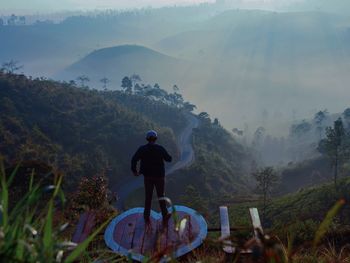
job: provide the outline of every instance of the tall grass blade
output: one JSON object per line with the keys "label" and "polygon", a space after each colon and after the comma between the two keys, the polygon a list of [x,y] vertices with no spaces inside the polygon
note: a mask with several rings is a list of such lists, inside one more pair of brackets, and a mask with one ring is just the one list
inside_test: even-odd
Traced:
{"label": "tall grass blade", "polygon": [[6,176],[3,164],[1,164],[1,206],[1,224],[4,229],[6,229],[8,224],[8,185],[6,181]]}
{"label": "tall grass blade", "polygon": [[53,199],[51,199],[49,203],[47,215],[45,224],[44,228],[43,245],[48,257],[51,258],[52,258],[53,254],[53,246],[52,248],[53,238],[52,236],[53,232]]}
{"label": "tall grass blade", "polygon": [[53,198],[56,197],[60,190],[61,184],[62,184],[63,176],[59,176],[57,183],[55,185],[55,190],[53,196]]}
{"label": "tall grass blade", "polygon": [[31,174],[29,186],[29,192],[31,192],[33,187],[34,177],[34,169]]}
{"label": "tall grass blade", "polygon": [[345,201],[346,200],[342,199],[338,201],[337,201],[335,205],[329,210],[325,218],[318,229],[315,235],[315,237],[313,243],[313,247],[315,251],[315,249],[322,239],[327,232],[334,218],[339,212],[345,203]]}
{"label": "tall grass blade", "polygon": [[20,166],[20,164],[21,163],[17,164],[15,168],[12,172],[9,178],[7,183],[8,185],[8,187],[10,187],[14,178],[17,173],[18,170]]}
{"label": "tall grass blade", "polygon": [[16,252],[16,259],[20,261],[23,261],[24,250],[24,246],[23,242],[18,242],[18,244],[15,250]]}
{"label": "tall grass blade", "polygon": [[37,201],[40,197],[39,189],[39,185],[35,185],[37,186],[34,186],[31,192],[28,191],[21,200],[16,203],[15,207],[11,210],[11,214],[10,216],[12,219],[22,212],[20,211],[25,209],[24,208],[30,207],[32,204],[37,202]]}

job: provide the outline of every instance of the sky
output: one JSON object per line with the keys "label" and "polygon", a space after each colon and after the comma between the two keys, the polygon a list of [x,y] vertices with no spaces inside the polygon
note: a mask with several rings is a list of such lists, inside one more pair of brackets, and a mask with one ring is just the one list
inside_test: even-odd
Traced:
{"label": "sky", "polygon": [[107,9],[124,9],[133,8],[150,7],[148,6],[156,7],[170,5],[177,5],[196,4],[204,2],[215,2],[215,0],[0,0],[0,13],[7,13],[15,11],[40,12],[54,11],[75,10]]}

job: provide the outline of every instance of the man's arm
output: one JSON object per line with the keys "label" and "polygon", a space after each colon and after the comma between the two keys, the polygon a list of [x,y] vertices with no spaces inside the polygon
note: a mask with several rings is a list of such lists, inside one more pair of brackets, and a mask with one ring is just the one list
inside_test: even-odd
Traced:
{"label": "man's arm", "polygon": [[136,175],[138,174],[137,167],[137,163],[141,158],[141,147],[140,147],[133,156],[131,162],[131,169],[135,176]]}
{"label": "man's arm", "polygon": [[172,158],[165,149],[165,148],[162,147],[163,153],[163,159],[167,162],[171,162],[172,160]]}

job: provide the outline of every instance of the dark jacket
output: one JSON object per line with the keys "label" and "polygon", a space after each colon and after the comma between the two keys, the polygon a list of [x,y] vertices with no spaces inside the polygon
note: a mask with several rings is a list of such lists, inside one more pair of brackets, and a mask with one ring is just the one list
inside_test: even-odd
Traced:
{"label": "dark jacket", "polygon": [[134,172],[138,171],[136,167],[139,160],[141,161],[140,168],[140,173],[147,177],[164,177],[165,175],[164,161],[171,162],[172,158],[163,147],[157,144],[148,143],[148,144],[142,146],[137,150],[132,159],[131,164],[131,170]]}

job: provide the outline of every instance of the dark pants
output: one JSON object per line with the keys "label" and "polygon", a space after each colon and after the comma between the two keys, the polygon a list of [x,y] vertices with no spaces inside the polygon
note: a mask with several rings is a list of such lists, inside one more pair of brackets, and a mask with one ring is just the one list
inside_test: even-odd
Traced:
{"label": "dark pants", "polygon": [[[164,197],[165,197],[165,179],[164,177],[156,178],[144,177],[145,194],[145,198],[144,219],[148,219],[150,215],[151,205],[152,200],[153,190],[155,187],[157,193],[158,199]],[[159,204],[163,217],[167,215],[168,213],[165,200],[159,200]]]}

